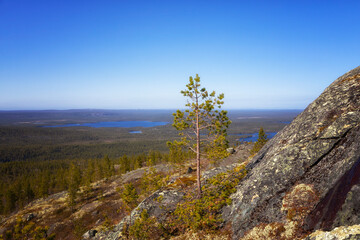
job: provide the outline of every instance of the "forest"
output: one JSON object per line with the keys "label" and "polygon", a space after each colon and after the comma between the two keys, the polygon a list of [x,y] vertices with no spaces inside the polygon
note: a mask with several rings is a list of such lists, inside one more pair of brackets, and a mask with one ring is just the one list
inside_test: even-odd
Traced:
{"label": "forest", "polygon": [[[171,111],[166,110],[152,111],[148,110],[100,111],[84,111],[0,112],[0,215],[8,214],[21,208],[31,201],[58,192],[87,185],[102,178],[124,173],[145,166],[152,166],[160,163],[181,161],[190,157],[190,153],[167,148],[166,142],[177,138],[177,132],[171,127]],[[276,132],[280,130],[300,112],[296,110],[287,111],[277,110],[252,111],[229,111],[229,117],[233,121],[228,131],[228,138],[232,146],[239,145],[238,134],[249,134],[257,131],[262,127],[268,132]],[[169,121],[167,125],[148,128],[100,128],[80,127],[58,128],[43,128],[42,125],[58,124],[61,119],[61,124],[70,123],[105,121],[137,120],[158,121]],[[129,131],[141,131],[141,134],[133,134]]]}

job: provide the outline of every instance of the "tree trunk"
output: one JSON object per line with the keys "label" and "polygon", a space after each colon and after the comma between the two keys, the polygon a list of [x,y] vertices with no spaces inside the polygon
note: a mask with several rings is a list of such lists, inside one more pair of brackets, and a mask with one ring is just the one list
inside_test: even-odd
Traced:
{"label": "tree trunk", "polygon": [[[197,142],[196,151],[197,159],[196,157],[197,165],[197,180],[198,194],[198,198],[201,198],[202,193],[201,189],[200,172],[200,135],[199,118],[199,112],[197,108],[196,110],[196,134]],[[196,104],[198,104],[197,99],[196,100]]]}

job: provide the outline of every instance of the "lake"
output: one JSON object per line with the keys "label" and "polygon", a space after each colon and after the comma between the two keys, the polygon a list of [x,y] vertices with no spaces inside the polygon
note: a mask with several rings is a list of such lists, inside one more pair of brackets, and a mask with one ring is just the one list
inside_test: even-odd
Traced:
{"label": "lake", "polygon": [[110,127],[127,128],[138,127],[149,127],[162,126],[168,124],[168,122],[161,122],[141,121],[119,121],[115,122],[104,122],[86,123],[66,124],[61,125],[43,126],[44,127],[50,128],[59,127],[91,127],[95,128]]}
{"label": "lake", "polygon": [[141,134],[143,132],[141,131],[131,131],[128,133],[135,134]]}
{"label": "lake", "polygon": [[[250,142],[256,142],[258,138],[258,133],[253,133],[251,134],[238,134],[239,137],[240,135],[239,141]],[[266,132],[267,138],[267,139],[271,139],[273,137],[278,133],[276,132],[268,132],[267,134]]]}

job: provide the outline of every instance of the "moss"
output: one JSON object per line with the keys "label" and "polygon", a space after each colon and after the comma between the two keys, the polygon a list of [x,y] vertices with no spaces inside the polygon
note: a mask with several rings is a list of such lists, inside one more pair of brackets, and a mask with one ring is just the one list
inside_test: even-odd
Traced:
{"label": "moss", "polygon": [[196,175],[194,175],[190,177],[181,177],[175,180],[176,181],[168,186],[170,188],[177,188],[181,187],[182,188],[193,185],[195,182],[196,184]]}

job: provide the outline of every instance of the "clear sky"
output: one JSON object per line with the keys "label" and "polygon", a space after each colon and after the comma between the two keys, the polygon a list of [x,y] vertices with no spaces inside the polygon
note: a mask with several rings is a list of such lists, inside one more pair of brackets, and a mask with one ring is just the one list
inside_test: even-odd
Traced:
{"label": "clear sky", "polygon": [[185,88],[189,76],[200,75],[202,83],[207,89],[225,93],[225,108],[231,109],[268,108],[304,108],[318,96],[336,78],[360,64],[360,1],[302,0],[281,1],[259,0],[244,1],[148,0],[141,1],[133,0],[85,0],[0,0],[0,110],[101,108],[114,109],[184,108],[184,98],[179,92]]}

